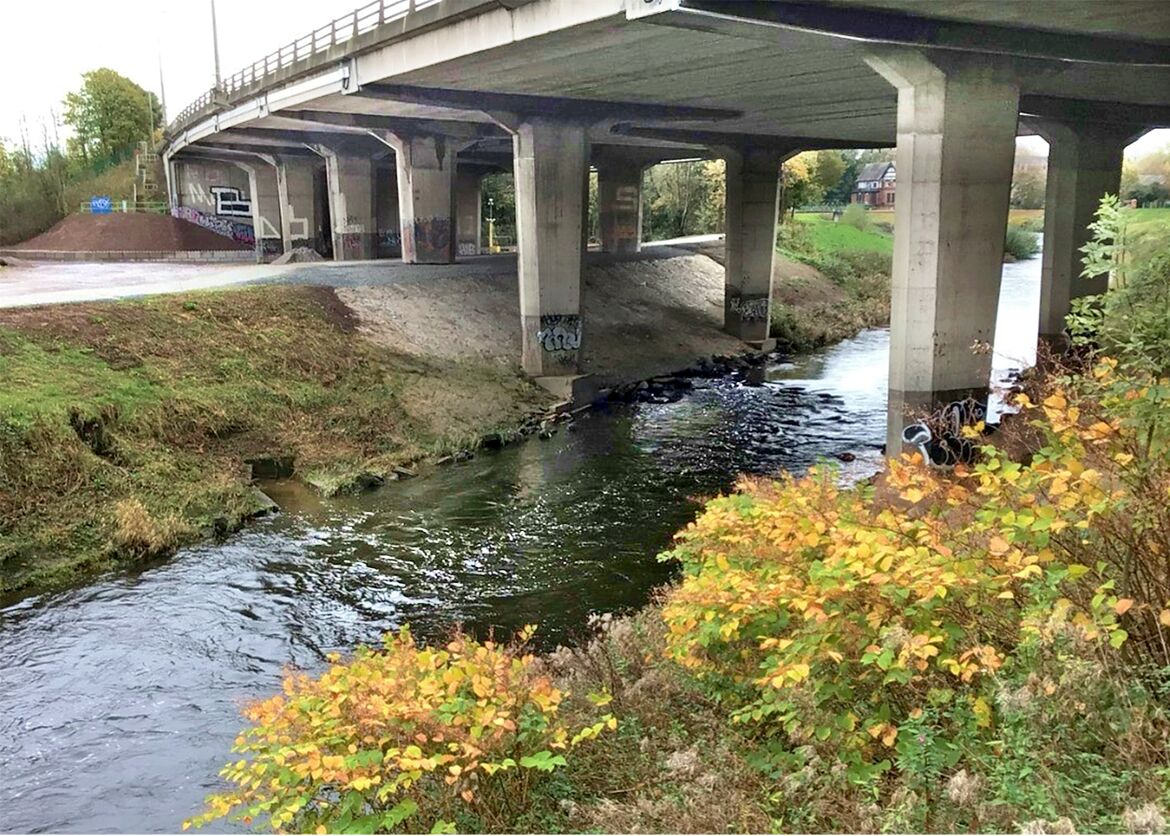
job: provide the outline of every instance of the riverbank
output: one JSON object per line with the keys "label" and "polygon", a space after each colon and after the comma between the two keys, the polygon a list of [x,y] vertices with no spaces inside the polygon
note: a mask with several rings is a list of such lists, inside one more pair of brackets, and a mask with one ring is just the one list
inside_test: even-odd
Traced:
{"label": "riverbank", "polygon": [[228,533],[270,505],[252,486],[252,476],[294,471],[310,481],[344,483],[366,473],[375,482],[414,462],[472,446],[487,432],[512,432],[552,399],[516,373],[497,367],[407,356],[372,345],[357,334],[354,314],[327,288],[267,287],[115,302],[0,311],[0,376],[7,382],[0,398],[4,419],[0,451],[0,590],[63,585],[85,572],[162,555],[207,536]]}

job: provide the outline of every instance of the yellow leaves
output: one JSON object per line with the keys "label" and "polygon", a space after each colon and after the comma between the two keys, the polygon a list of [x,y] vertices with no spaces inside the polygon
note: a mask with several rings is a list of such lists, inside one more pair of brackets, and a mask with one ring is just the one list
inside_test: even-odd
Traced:
{"label": "yellow leaves", "polygon": [[972,709],[976,719],[977,726],[983,728],[990,727],[992,722],[992,710],[990,704],[981,696],[975,699],[972,704]]}
{"label": "yellow leaves", "polygon": [[902,491],[900,495],[903,499],[912,504],[916,504],[923,500],[925,496],[924,492],[919,487],[911,487]]}
{"label": "yellow leaves", "polygon": [[999,535],[993,535],[988,542],[988,551],[993,555],[1004,555],[1011,549],[1010,545],[1006,539]]}
{"label": "yellow leaves", "polygon": [[1130,610],[1134,603],[1133,599],[1125,598],[1120,598],[1114,606],[1115,613],[1119,616],[1123,615]]}
{"label": "yellow leaves", "polygon": [[889,748],[893,747],[896,741],[898,733],[897,727],[887,722],[873,725],[867,729],[868,734],[875,739],[880,739],[883,745]]}
{"label": "yellow leaves", "polygon": [[1159,623],[1163,626],[1170,627],[1170,609],[1163,609],[1159,614]]}

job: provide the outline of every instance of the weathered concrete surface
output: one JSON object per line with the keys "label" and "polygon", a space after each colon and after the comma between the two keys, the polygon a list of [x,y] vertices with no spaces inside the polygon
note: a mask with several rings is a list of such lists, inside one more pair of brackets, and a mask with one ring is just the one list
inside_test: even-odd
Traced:
{"label": "weathered concrete surface", "polygon": [[584,330],[581,312],[581,276],[585,233],[584,218],[589,156],[589,144],[585,126],[537,117],[520,123],[514,137],[514,156],[517,229],[519,248],[519,292],[522,333],[521,364],[526,373],[535,377],[577,375]]}
{"label": "weathered concrete surface", "polygon": [[303,247],[314,248],[316,244],[316,231],[318,227],[317,206],[315,191],[315,165],[305,160],[292,157],[278,157],[276,173],[281,226],[281,234],[284,253]]}
{"label": "weathered concrete surface", "polygon": [[1018,89],[1012,81],[983,68],[933,63],[915,51],[896,51],[874,56],[870,63],[898,89],[897,193],[892,285],[889,412],[887,448],[894,455],[902,449],[901,432],[905,423],[945,402],[973,394],[983,401],[989,385],[1003,253],[1017,124]]}
{"label": "weathered concrete surface", "polygon": [[726,162],[726,216],[725,329],[747,343],[762,344],[769,339],[773,267],[776,255],[775,249],[781,153],[773,149],[747,149],[741,153],[730,153]]}
{"label": "weathered concrete surface", "polygon": [[457,171],[455,187],[457,256],[470,256],[480,254],[482,247],[482,224],[481,175],[480,171],[461,168]]}
{"label": "weathered concrete surface", "polygon": [[454,220],[456,155],[458,146],[442,135],[417,136],[386,134],[396,153],[400,220],[402,233],[402,260],[408,264],[443,264],[455,261],[455,237]]}
{"label": "weathered concrete surface", "polygon": [[1133,127],[1096,124],[1082,125],[1045,120],[1036,124],[1039,132],[1049,142],[1049,152],[1045,203],[1039,323],[1039,340],[1052,342],[1061,340],[1072,299],[1105,292],[1108,288],[1108,275],[1082,278],[1083,258],[1080,250],[1090,238],[1088,228],[1104,194],[1118,194],[1125,146],[1136,137]]}
{"label": "weathered concrete surface", "polygon": [[363,156],[345,154],[330,148],[320,147],[325,163],[333,237],[333,255],[335,261],[350,261],[369,260],[376,257],[377,245],[377,231],[374,200],[375,177],[373,160]]}
{"label": "weathered concrete surface", "polygon": [[642,200],[641,187],[643,167],[637,162],[622,164],[615,162],[607,164],[598,163],[598,215],[602,251],[620,254],[637,252],[641,246],[642,224]]}

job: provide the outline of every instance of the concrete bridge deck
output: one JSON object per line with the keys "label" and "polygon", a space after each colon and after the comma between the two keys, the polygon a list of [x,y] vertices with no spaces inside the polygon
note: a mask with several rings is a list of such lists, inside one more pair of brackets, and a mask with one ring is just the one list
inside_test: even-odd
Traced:
{"label": "concrete bridge deck", "polygon": [[1118,187],[1123,147],[1151,127],[1170,125],[1170,18],[1164,0],[1032,0],[774,0],[377,0],[240,72],[182,113],[169,130],[165,158],[173,211],[230,235],[251,236],[261,258],[300,244],[328,251],[338,260],[362,260],[397,252],[406,264],[447,263],[481,250],[479,178],[491,171],[512,171],[516,183],[523,368],[537,378],[573,378],[581,348],[584,193],[588,171],[596,168],[602,244],[609,252],[634,252],[640,244],[642,169],[657,161],[682,157],[721,158],[727,161],[725,328],[745,342],[763,344],[768,336],[780,163],[801,149],[896,146],[898,169],[890,389],[890,450],[908,415],[961,395],[986,392],[990,360],[971,346],[992,342],[1015,136],[1037,132],[1050,142],[1040,335],[1058,340],[1071,297],[1104,290],[1105,277],[1082,281],[1079,248],[1098,198]]}

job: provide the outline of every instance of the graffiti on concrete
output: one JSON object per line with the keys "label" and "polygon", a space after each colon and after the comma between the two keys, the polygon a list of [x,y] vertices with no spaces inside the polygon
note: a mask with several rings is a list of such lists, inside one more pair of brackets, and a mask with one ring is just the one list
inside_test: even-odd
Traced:
{"label": "graffiti on concrete", "polygon": [[215,186],[210,189],[215,201],[215,211],[217,215],[235,217],[252,217],[252,203],[242,192],[239,188],[224,186]]}
{"label": "graffiti on concrete", "polygon": [[540,320],[540,329],[537,334],[537,339],[544,351],[554,353],[575,352],[580,349],[582,338],[582,323],[580,315],[541,315]]}
{"label": "graffiti on concrete", "polygon": [[[451,250],[452,238],[452,228],[451,219],[447,217],[430,217],[432,218],[416,219],[413,224],[413,253],[419,258],[425,260],[437,259],[446,261]],[[404,228],[404,238],[411,235],[412,230]]]}
{"label": "graffiti on concrete", "polygon": [[732,296],[729,301],[730,311],[737,316],[741,322],[752,322],[767,321],[769,313],[769,300],[768,295],[762,296]]}
{"label": "graffiti on concrete", "polygon": [[191,207],[181,206],[172,208],[173,216],[196,224],[233,240],[248,244],[255,244],[255,235],[252,225],[237,222],[205,213]]}
{"label": "graffiti on concrete", "polygon": [[457,254],[461,256],[473,256],[479,254],[479,249],[475,241],[459,241],[457,249]]}
{"label": "graffiti on concrete", "polygon": [[917,447],[927,465],[936,468],[951,468],[960,463],[968,464],[974,461],[979,451],[973,439],[964,437],[963,428],[973,427],[984,421],[987,413],[986,404],[970,398],[950,402],[920,422],[906,426],[901,434],[903,443]]}

